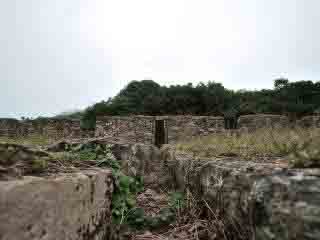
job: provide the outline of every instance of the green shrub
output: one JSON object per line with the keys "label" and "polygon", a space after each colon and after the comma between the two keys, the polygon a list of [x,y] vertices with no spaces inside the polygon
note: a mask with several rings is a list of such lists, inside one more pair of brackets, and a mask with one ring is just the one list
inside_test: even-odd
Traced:
{"label": "green shrub", "polygon": [[143,176],[137,176],[134,177],[125,175],[121,170],[121,167],[119,163],[112,153],[111,149],[113,145],[104,145],[92,143],[88,143],[75,146],[66,146],[67,151],[62,153],[57,153],[55,156],[60,159],[59,161],[63,163],[68,162],[75,165],[82,162],[87,161],[91,163],[95,163],[95,166],[111,168],[114,181],[114,191],[112,195],[111,210],[113,223],[119,225],[125,225],[131,228],[136,229],[157,228],[171,223],[175,218],[176,211],[184,206],[184,195],[181,193],[170,193],[170,203],[168,208],[162,209],[157,217],[146,216],[142,208],[136,208],[136,198],[138,193],[143,191]]}
{"label": "green shrub", "polygon": [[169,194],[169,206],[173,209],[181,209],[185,207],[185,197],[184,193],[180,192],[173,192]]}
{"label": "green shrub", "polygon": [[81,118],[80,125],[81,129],[86,130],[95,130],[96,126],[96,114],[94,109],[92,108],[87,108],[83,114]]}
{"label": "green shrub", "polygon": [[130,220],[130,215],[134,213],[133,209],[135,209],[136,203],[136,197],[137,193],[143,190],[143,184],[142,180],[132,177],[124,175],[120,170],[113,169],[113,173],[115,184],[114,183],[115,189],[112,198],[112,212],[113,222],[117,224],[121,224],[128,223],[128,216]]}

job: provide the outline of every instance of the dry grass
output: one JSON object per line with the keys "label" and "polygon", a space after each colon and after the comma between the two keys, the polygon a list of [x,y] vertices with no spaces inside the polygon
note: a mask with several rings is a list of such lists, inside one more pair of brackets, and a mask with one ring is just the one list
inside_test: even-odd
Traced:
{"label": "dry grass", "polygon": [[219,134],[201,137],[196,137],[187,141],[182,141],[177,144],[177,150],[185,152],[192,152],[195,157],[208,157],[231,156],[237,156],[243,159],[254,159],[257,157],[283,157],[289,155],[294,158],[299,158],[304,157],[304,159],[313,158],[320,158],[320,128],[301,129],[299,128],[292,129],[286,128],[280,129],[259,129],[253,132],[245,133],[236,132],[232,134]]}
{"label": "dry grass", "polygon": [[247,240],[252,239],[253,233],[254,230],[250,224],[245,224],[246,220],[241,219],[241,223],[239,219],[233,218],[224,211],[223,211],[222,206],[216,205],[215,206],[211,205],[201,197],[197,197],[190,192],[187,192],[184,208],[176,209],[176,221],[169,226],[165,230],[157,231],[148,231],[141,234],[136,234],[131,237],[131,240],[209,240],[227,240],[232,239]]}
{"label": "dry grass", "polygon": [[80,170],[81,169],[86,169],[94,167],[98,167],[97,161],[93,160],[82,160],[74,154],[66,152],[61,152],[63,153],[51,153],[51,158],[47,163],[47,167],[44,172],[47,174],[58,173],[67,173],[76,172]]}

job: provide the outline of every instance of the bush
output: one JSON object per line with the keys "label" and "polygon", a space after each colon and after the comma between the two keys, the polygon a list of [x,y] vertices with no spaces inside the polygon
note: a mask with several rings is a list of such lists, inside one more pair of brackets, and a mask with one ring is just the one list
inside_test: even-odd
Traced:
{"label": "bush", "polygon": [[80,125],[81,129],[86,130],[95,130],[96,126],[96,114],[94,109],[92,108],[87,108],[83,114],[81,118]]}

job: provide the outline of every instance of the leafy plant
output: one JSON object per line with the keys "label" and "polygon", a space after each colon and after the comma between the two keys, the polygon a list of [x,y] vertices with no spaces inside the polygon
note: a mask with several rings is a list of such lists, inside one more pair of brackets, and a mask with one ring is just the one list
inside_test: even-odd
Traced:
{"label": "leafy plant", "polygon": [[112,153],[112,145],[106,145],[94,143],[86,143],[74,146],[67,145],[65,149],[67,152],[64,153],[62,158],[68,157],[69,161],[74,163],[75,161],[80,162],[86,161],[95,162],[95,166],[112,168],[114,183],[114,191],[112,195],[111,210],[113,223],[119,225],[125,225],[131,228],[136,229],[157,228],[171,223],[175,218],[177,211],[181,211],[184,206],[184,197],[183,193],[175,192],[171,193],[169,207],[162,209],[156,217],[146,216],[143,209],[136,207],[136,198],[138,193],[143,191],[143,176],[127,176],[121,171],[121,167],[119,163]]}
{"label": "leafy plant", "polygon": [[81,118],[80,125],[81,129],[86,130],[94,130],[96,127],[96,113],[94,108],[90,107],[84,111],[84,112]]}
{"label": "leafy plant", "polygon": [[97,160],[97,155],[96,153],[89,150],[84,150],[80,152],[76,155],[79,157],[79,160]]}
{"label": "leafy plant", "polygon": [[185,204],[185,198],[184,193],[180,192],[173,192],[169,194],[169,206],[173,209],[180,209],[184,208]]}
{"label": "leafy plant", "polygon": [[136,194],[143,190],[143,184],[142,179],[138,179],[136,178],[124,175],[119,169],[113,169],[113,174],[115,183],[114,184],[115,188],[112,199],[112,215],[114,223],[121,224],[126,223],[128,215],[135,207],[136,203]]}

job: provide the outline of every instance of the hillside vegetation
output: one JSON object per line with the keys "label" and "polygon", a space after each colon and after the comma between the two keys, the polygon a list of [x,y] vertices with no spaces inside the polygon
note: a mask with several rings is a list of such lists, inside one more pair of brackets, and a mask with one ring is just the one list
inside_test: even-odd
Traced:
{"label": "hillside vegetation", "polygon": [[[265,113],[274,114],[285,114],[293,118],[300,117],[304,115],[320,112],[320,82],[304,81],[290,82],[286,79],[276,79],[274,82],[274,88],[251,91],[247,90],[243,90],[235,91],[227,89],[220,83],[213,82],[201,83],[195,86],[191,83],[184,85],[161,86],[152,80],[132,81],[115,96],[106,101],[99,102],[87,108],[81,117],[88,121],[92,116],[107,115],[129,115],[133,114],[150,115],[173,115],[180,114],[203,115],[222,115],[226,117],[233,117],[245,114]],[[74,113],[75,117],[80,117],[79,112]]]}

